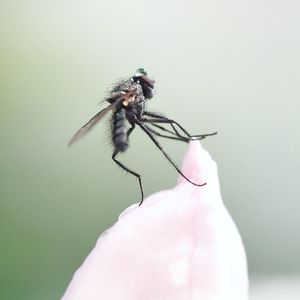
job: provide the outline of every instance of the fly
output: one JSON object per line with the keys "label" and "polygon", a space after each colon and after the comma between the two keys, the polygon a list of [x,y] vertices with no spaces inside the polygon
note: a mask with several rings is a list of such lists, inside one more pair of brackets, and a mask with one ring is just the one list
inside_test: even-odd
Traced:
{"label": "fly", "polygon": [[[144,69],[140,68],[135,72],[133,76],[128,79],[119,81],[111,90],[109,95],[105,100],[110,104],[99,112],[77,131],[68,144],[70,146],[84,136],[106,115],[111,112],[112,114],[112,140],[114,147],[114,151],[112,155],[113,161],[123,169],[134,176],[138,179],[141,196],[141,201],[139,205],[143,204],[144,193],[140,174],[133,171],[116,159],[118,153],[127,151],[129,145],[129,136],[138,125],[152,141],[165,157],[182,177],[195,186],[203,186],[207,183],[196,183],[192,181],[183,174],[179,168],[161,146],[156,137],[161,137],[186,142],[193,140],[200,140],[206,137],[217,134],[217,132],[207,134],[195,135],[191,135],[177,122],[162,115],[146,110],[146,102],[154,96],[154,80],[150,79]],[[129,122],[130,128],[126,129]],[[171,127],[166,128],[167,125]]]}

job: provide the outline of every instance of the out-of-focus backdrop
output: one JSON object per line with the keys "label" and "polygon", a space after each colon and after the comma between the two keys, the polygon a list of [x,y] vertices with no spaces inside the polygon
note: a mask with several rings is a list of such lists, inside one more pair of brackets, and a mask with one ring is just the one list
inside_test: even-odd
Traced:
{"label": "out-of-focus backdrop", "polygon": [[[213,1],[148,1],[144,0],[104,1],[31,0],[27,1],[1,0],[0,5],[0,137],[0,299],[41,300],[60,299],[73,273],[93,246],[99,234],[113,223],[124,208],[141,200],[136,180],[118,169],[111,160],[111,148],[107,124],[100,125],[76,147],[69,149],[66,145],[73,133],[99,110],[98,104],[116,79],[129,76],[139,67],[144,67],[156,81],[156,95],[149,105],[152,110],[164,113],[177,120],[195,134],[219,131],[219,135],[202,141],[218,164],[223,198],[242,235],[248,255],[249,269],[252,280],[252,299],[299,299],[300,245],[300,206],[299,191],[300,149],[299,136],[300,2],[295,0]],[[146,195],[172,187],[176,181],[177,175],[175,171],[142,133],[138,129],[132,134],[130,150],[120,158],[143,175]],[[165,148],[179,164],[187,145],[164,140]]]}

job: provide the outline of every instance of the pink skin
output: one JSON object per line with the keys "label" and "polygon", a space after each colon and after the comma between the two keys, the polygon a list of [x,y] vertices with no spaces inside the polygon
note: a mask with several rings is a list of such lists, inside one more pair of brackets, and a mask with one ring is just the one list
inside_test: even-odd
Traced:
{"label": "pink skin", "polygon": [[248,300],[248,281],[246,257],[242,241],[235,225],[223,204],[220,192],[216,164],[197,141],[192,141],[185,156],[182,169],[183,173],[191,180],[198,183],[208,182],[204,187],[198,187],[193,185],[180,176],[177,184],[173,189],[160,192],[148,197],[140,207],[136,204],[132,205],[123,212],[116,223],[99,238],[95,247],[75,274],[62,299],[67,300],[90,300],[95,299],[118,300]]}

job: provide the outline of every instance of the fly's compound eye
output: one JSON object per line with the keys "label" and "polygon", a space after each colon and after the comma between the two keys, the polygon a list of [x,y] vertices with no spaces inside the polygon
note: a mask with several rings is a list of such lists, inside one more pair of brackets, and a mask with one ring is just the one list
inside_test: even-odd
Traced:
{"label": "fly's compound eye", "polygon": [[145,76],[147,76],[147,73],[145,69],[141,68],[139,68],[139,70],[138,68],[134,74],[134,77]]}

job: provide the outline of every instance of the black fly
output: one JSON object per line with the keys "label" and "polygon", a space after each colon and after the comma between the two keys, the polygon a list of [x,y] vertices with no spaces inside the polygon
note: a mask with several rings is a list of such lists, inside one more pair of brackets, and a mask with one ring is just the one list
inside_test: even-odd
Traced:
{"label": "black fly", "polygon": [[[173,166],[179,174],[192,184],[198,186],[202,186],[207,183],[200,184],[193,182],[186,177],[171,159],[156,139],[156,136],[186,142],[193,140],[200,140],[208,136],[215,135],[216,133],[197,135],[191,135],[177,122],[162,115],[155,113],[146,110],[146,102],[154,96],[154,81],[149,78],[146,71],[142,68],[137,70],[133,76],[126,80],[122,80],[115,85],[111,91],[109,97],[104,99],[110,104],[98,113],[92,118],[82,127],[77,131],[68,144],[70,146],[90,131],[108,112],[112,111],[112,141],[115,148],[111,158],[123,169],[138,178],[141,195],[141,201],[139,205],[143,202],[144,196],[141,178],[139,174],[131,170],[116,159],[117,153],[126,151],[129,146],[129,136],[137,125],[145,132],[166,158]],[[126,125],[127,121],[131,126],[128,130]],[[167,128],[163,125],[169,125],[171,128]]]}

